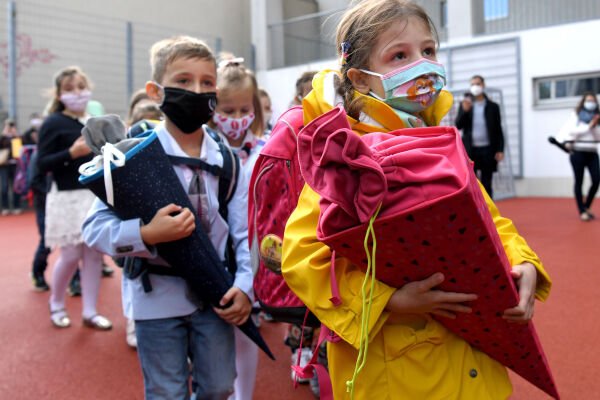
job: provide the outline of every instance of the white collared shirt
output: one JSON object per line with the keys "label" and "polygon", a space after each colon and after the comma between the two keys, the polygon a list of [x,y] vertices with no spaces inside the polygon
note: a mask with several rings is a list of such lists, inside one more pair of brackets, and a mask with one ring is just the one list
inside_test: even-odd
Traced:
{"label": "white collared shirt", "polygon": [[[223,261],[228,235],[232,237],[236,256],[237,268],[233,286],[239,287],[253,300],[252,283],[253,279],[248,246],[247,211],[248,183],[245,174],[239,174],[236,190],[228,206],[228,221],[224,220],[218,212],[218,178],[202,170],[209,200],[210,232],[211,241]],[[177,317],[191,314],[196,310],[196,306],[188,300],[185,294],[186,289],[184,279],[173,276],[150,274],[152,291],[145,294],[140,277],[133,279],[122,278],[122,296],[124,313],[127,318],[141,320]],[[147,247],[141,239],[139,219],[121,220],[97,198],[83,225],[83,234],[85,242],[90,246],[106,254],[119,257],[132,256],[151,258],[154,264],[166,264],[157,255],[155,249]],[[209,164],[223,165],[223,160],[217,144],[206,132],[203,136],[200,158]],[[175,156],[188,157],[167,130],[162,122],[155,129],[158,138],[166,153]],[[172,165],[186,193],[193,174],[191,169],[182,165]]]}

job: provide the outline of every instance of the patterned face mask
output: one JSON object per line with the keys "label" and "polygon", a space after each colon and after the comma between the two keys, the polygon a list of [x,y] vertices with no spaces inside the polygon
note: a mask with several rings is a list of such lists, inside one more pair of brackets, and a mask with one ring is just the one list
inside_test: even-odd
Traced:
{"label": "patterned face mask", "polygon": [[384,75],[366,70],[360,70],[368,74],[380,77],[385,91],[385,99],[380,98],[372,92],[370,94],[374,97],[384,102],[393,108],[410,113],[417,113],[423,111],[429,107],[434,103],[446,81],[445,67],[441,64],[424,58],[405,66],[392,71]]}
{"label": "patterned face mask", "polygon": [[241,118],[231,118],[215,112],[213,116],[213,121],[218,127],[220,131],[226,135],[229,139],[233,140],[237,140],[241,138],[252,123],[255,119],[255,115],[253,112]]}

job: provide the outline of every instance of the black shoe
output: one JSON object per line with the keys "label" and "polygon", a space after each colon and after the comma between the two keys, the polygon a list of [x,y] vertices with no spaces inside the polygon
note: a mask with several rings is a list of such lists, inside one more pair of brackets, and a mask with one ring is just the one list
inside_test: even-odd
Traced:
{"label": "black shoe", "polygon": [[31,277],[34,287],[35,291],[46,291],[50,290],[50,288],[48,284],[47,284],[43,275],[36,276],[32,274]]}
{"label": "black shoe", "polygon": [[72,279],[67,289],[68,294],[72,297],[79,296],[81,296],[81,288],[79,279]]}
{"label": "black shoe", "polygon": [[114,270],[104,263],[102,263],[102,277],[110,277],[113,275],[114,271]]}

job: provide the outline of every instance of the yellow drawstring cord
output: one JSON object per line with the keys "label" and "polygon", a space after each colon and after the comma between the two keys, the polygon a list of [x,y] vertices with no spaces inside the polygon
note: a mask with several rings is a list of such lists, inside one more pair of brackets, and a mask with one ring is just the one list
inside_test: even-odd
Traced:
{"label": "yellow drawstring cord", "polygon": [[[365,273],[365,278],[362,287],[362,310],[361,327],[359,347],[359,351],[352,380],[346,382],[347,390],[350,394],[351,400],[354,400],[354,386],[357,376],[365,365],[368,348],[368,334],[369,320],[372,306],[375,278],[376,262],[376,239],[373,224],[378,215],[381,208],[381,203],[374,215],[370,218],[364,241],[364,247],[367,258],[367,269]],[[368,307],[367,304],[365,289],[370,276],[371,284],[368,303]],[[369,251],[368,244],[369,234],[373,240],[373,245],[371,255]]]}

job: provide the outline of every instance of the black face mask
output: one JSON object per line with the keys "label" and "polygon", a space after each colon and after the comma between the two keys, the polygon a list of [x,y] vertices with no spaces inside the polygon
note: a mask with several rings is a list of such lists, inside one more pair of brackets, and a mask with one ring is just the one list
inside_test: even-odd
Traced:
{"label": "black face mask", "polygon": [[185,134],[190,134],[196,131],[205,123],[211,119],[217,104],[216,92],[208,92],[198,93],[174,87],[163,87],[164,97],[162,104],[159,107],[170,120]]}

